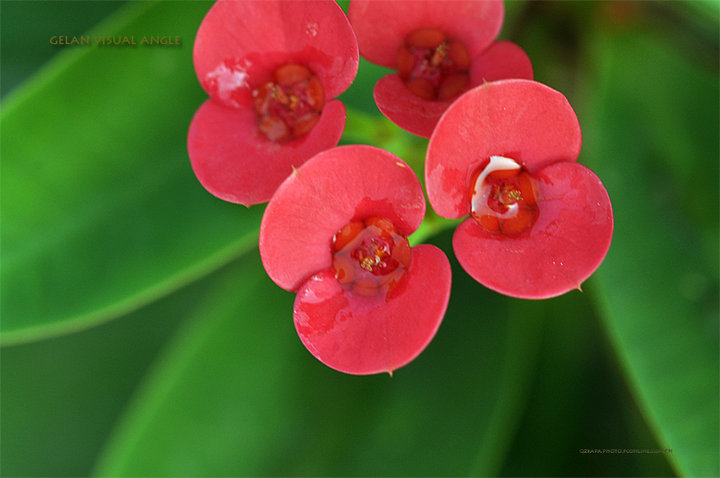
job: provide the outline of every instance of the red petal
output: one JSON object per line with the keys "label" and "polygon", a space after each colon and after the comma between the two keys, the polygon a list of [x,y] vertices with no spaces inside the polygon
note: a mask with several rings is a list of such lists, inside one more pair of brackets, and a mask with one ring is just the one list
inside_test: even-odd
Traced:
{"label": "red petal", "polygon": [[456,257],[464,269],[475,279],[487,287],[501,293],[518,298],[538,299],[556,296],[579,287],[597,268],[605,257],[611,242],[613,227],[612,207],[606,189],[596,175],[583,165],[569,162],[559,162],[538,171],[535,175],[538,192],[539,217],[528,233],[513,237],[487,232],[471,218],[463,222],[456,230],[453,241]]}
{"label": "red petal", "polygon": [[451,280],[451,272],[448,260],[440,249],[429,245],[420,245],[412,249],[412,263],[402,283],[388,296],[364,297],[343,286],[335,279],[333,270],[319,273],[306,282],[298,292],[294,309],[295,325],[301,340],[311,353],[323,363],[339,371],[354,374],[369,374],[394,371],[416,358],[434,336],[443,318],[449,299]]}
{"label": "red petal", "polygon": [[409,132],[426,138],[430,137],[439,119],[455,98],[442,101],[425,100],[408,89],[397,74],[390,74],[380,79],[376,84],[374,90],[374,99],[381,112],[394,123]]}
{"label": "red petal", "polygon": [[218,0],[209,11],[199,28],[194,45],[193,56],[196,72],[201,84],[208,94],[230,106],[250,105],[252,101],[251,89],[271,78],[274,69],[287,63],[298,63],[309,67],[321,80],[327,98],[334,98],[347,89],[355,77],[359,64],[357,41],[345,14],[333,0],[291,1],[275,0],[253,1]]}
{"label": "red petal", "polygon": [[425,201],[420,183],[411,168],[395,155],[375,147],[349,144],[320,153],[289,177],[279,188],[265,211],[261,225],[259,243],[261,257],[267,273],[276,284],[288,290],[295,291],[313,274],[330,268],[332,263],[331,249],[333,236],[350,221],[364,219],[370,216],[378,216],[390,219],[401,234],[407,236],[420,226],[425,212]]}
{"label": "red petal", "polygon": [[271,142],[258,130],[255,111],[250,108],[228,108],[212,100],[207,100],[196,113],[192,121],[188,135],[188,150],[193,169],[198,179],[209,192],[224,200],[248,206],[268,202],[276,189],[291,172],[293,167],[298,167],[317,153],[337,145],[344,129],[346,112],[344,105],[338,100],[329,101],[323,109],[320,120],[306,136],[282,143]]}
{"label": "red petal", "polygon": [[458,218],[469,214],[470,210],[468,194],[471,177],[479,165],[493,155],[506,156],[517,161],[532,173],[545,166],[558,161],[576,161],[581,145],[581,132],[576,115],[565,97],[560,93],[542,84],[527,80],[503,80],[486,84],[469,91],[454,102],[439,121],[428,146],[425,174],[428,196],[434,210],[443,217]]}
{"label": "red petal", "polygon": [[[374,99],[381,112],[389,119],[402,128],[412,133],[426,138],[430,137],[441,116],[457,97],[454,96],[448,100],[440,101],[426,100],[409,90],[398,75],[392,74],[381,78],[376,84],[374,90]],[[491,81],[513,78],[532,80],[533,76],[532,66],[528,57],[520,47],[510,42],[497,42],[472,61],[470,85],[475,86]]]}
{"label": "red petal", "polygon": [[373,63],[395,69],[398,51],[409,33],[422,28],[440,29],[453,39],[461,41],[467,48],[472,58],[486,48],[495,39],[503,23],[504,9],[502,1],[493,0],[480,2],[464,0],[442,1],[407,1],[351,0],[348,12],[352,25],[356,32],[361,53],[364,58]]}
{"label": "red petal", "polygon": [[471,85],[476,86],[488,82],[506,79],[522,79],[533,80],[533,71],[531,62],[524,50],[514,43],[503,41],[494,43],[480,55],[473,59],[470,71],[471,81]]}

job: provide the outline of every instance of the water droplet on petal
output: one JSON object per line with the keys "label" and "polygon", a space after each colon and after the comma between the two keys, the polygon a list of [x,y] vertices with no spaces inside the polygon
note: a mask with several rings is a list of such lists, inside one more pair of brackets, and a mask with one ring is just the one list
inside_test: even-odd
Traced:
{"label": "water droplet on petal", "polygon": [[308,23],[306,27],[306,34],[312,38],[314,38],[317,36],[319,28],[318,24],[313,22],[314,23]]}

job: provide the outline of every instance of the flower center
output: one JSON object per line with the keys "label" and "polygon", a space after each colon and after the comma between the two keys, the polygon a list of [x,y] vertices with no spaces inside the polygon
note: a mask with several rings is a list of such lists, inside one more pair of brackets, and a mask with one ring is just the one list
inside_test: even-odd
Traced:
{"label": "flower center", "polygon": [[393,223],[387,219],[373,216],[361,221],[352,221],[345,226],[335,235],[332,246],[335,275],[338,281],[345,286],[352,287],[355,292],[361,295],[370,296],[388,292],[398,285],[410,264],[411,250],[407,238],[399,234]]}
{"label": "flower center", "polygon": [[273,79],[267,81],[253,91],[254,105],[258,120],[258,126],[261,132],[272,141],[280,142],[301,137],[310,132],[320,118],[320,113],[325,103],[324,90],[320,81],[309,69],[302,65],[290,63],[276,69],[273,74]]}
{"label": "flower center", "polygon": [[514,235],[519,234],[533,226],[538,214],[537,198],[533,177],[527,172],[514,160],[500,156],[492,156],[489,162],[475,174],[470,188],[471,208],[471,215],[483,228],[492,233],[499,233],[507,235]]}
{"label": "flower center", "polygon": [[442,31],[435,29],[420,29],[411,33],[406,37],[405,42],[398,52],[397,60],[399,76],[413,93],[427,100],[443,100],[455,97],[467,89],[469,81],[470,56],[465,46],[460,41],[449,39]]}

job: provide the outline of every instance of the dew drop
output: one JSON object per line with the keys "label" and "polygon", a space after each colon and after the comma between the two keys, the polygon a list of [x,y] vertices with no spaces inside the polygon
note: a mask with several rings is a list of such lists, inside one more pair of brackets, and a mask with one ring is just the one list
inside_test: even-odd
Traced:
{"label": "dew drop", "polygon": [[308,23],[306,27],[306,34],[312,38],[314,38],[317,36],[319,28],[318,24],[313,22],[314,23]]}

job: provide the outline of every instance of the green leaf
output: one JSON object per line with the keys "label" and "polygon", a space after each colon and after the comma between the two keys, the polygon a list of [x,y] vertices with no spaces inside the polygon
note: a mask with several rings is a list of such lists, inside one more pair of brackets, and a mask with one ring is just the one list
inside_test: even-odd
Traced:
{"label": "green leaf", "polygon": [[614,206],[615,232],[610,252],[594,278],[603,317],[633,391],[662,448],[673,449],[669,457],[680,474],[690,476],[715,476],[718,470],[718,265],[717,254],[718,159],[717,71],[694,63],[675,46],[658,35],[648,34],[640,29],[625,32],[602,29],[595,40],[596,80],[584,130],[586,140],[584,153],[607,187]]}
{"label": "green leaf", "polygon": [[[508,300],[485,289],[455,267],[456,277],[449,311],[435,339],[419,358],[393,375],[351,376],[335,372],[314,359],[302,346],[292,324],[292,294],[282,291],[261,275],[260,263],[255,263],[256,273],[246,270],[228,278],[226,286],[198,309],[196,320],[182,330],[151,374],[109,445],[96,471],[103,476],[151,475],[155,476],[326,475],[466,475],[473,469],[484,475],[497,473],[527,395],[526,387],[536,354],[539,322],[519,315],[506,320]],[[450,234],[446,234],[442,244],[449,246]]]}
{"label": "green leaf", "polygon": [[0,71],[2,71],[2,82],[0,86],[0,92],[3,96],[25,80],[46,61],[63,50],[61,48],[49,45],[51,36],[85,32],[118,8],[125,2],[113,0],[86,2],[73,2],[73,6],[50,0],[39,0],[31,2],[7,0],[0,3],[0,38]]}
{"label": "green leaf", "polygon": [[495,476],[624,476],[632,469],[632,476],[674,476],[665,453],[584,453],[584,450],[622,449],[655,450],[660,449],[630,394],[598,317],[592,313],[590,283],[584,293],[573,291],[561,297],[542,301],[517,301],[512,305],[528,317],[543,323],[541,334],[541,351],[536,360],[529,402],[520,424],[516,429],[510,453],[501,471]]}
{"label": "green leaf", "polygon": [[172,333],[193,312],[197,301],[212,292],[224,275],[216,273],[119,320],[110,322],[75,334],[0,349],[2,385],[0,389],[0,411],[3,419],[0,434],[0,447],[4,476],[88,476],[103,445],[139,382]]}
{"label": "green leaf", "polygon": [[148,377],[113,437],[99,465],[100,474],[117,475],[190,475],[227,476],[237,474],[231,471],[243,464],[250,470],[267,458],[254,454],[257,449],[282,438],[273,428],[296,407],[290,384],[296,384],[297,362],[313,360],[305,354],[292,326],[292,295],[275,286],[265,275],[256,254],[246,257],[240,265],[234,264],[214,292],[194,310],[193,319],[186,322]]}
{"label": "green leaf", "polygon": [[[109,21],[94,29],[92,46],[67,48],[33,79],[3,103],[2,124],[2,339],[5,344],[38,339],[87,327],[134,310],[211,271],[249,248],[255,240],[262,208],[245,209],[216,200],[199,185],[192,172],[185,148],[187,128],[194,112],[205,98],[193,71],[191,55],[195,31],[211,2],[132,2]],[[106,46],[94,45],[94,36],[133,36],[138,44],[143,34],[181,36],[182,47]]]}

